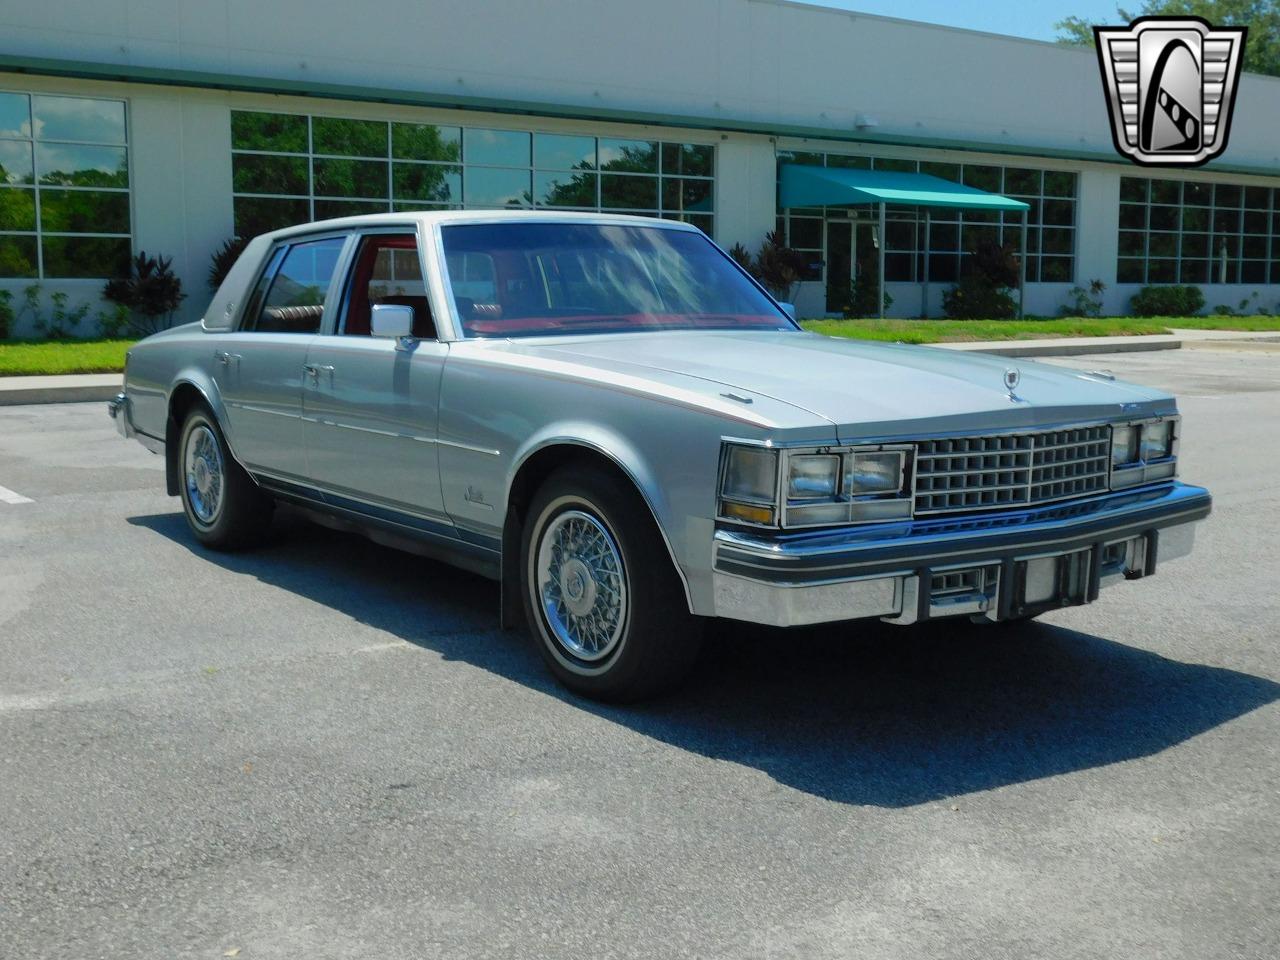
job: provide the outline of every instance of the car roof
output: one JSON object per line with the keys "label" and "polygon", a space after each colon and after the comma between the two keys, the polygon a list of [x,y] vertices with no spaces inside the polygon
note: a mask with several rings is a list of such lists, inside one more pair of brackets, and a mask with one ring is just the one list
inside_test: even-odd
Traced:
{"label": "car roof", "polygon": [[273,242],[304,234],[314,234],[320,232],[421,224],[425,227],[444,224],[516,222],[535,223],[589,223],[640,226],[696,232],[700,232],[696,226],[678,221],[636,215],[566,211],[522,210],[440,210],[371,214],[310,222],[291,226],[263,235]]}

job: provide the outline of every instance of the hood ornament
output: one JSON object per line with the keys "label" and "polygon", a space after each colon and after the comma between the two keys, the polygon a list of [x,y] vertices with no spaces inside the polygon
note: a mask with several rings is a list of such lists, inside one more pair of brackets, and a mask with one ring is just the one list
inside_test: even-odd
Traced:
{"label": "hood ornament", "polygon": [[1016,368],[1010,367],[1005,369],[1003,377],[1003,383],[1008,392],[1009,399],[1015,402],[1019,399],[1016,395],[1015,391],[1020,383],[1020,371]]}

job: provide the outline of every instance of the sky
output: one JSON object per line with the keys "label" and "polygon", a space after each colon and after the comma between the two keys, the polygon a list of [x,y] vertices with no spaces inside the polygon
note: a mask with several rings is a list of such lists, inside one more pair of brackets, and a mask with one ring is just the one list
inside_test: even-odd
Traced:
{"label": "sky", "polygon": [[[1080,16],[1092,22],[1120,24],[1114,0],[971,0],[805,0],[813,3],[868,13],[929,22],[1050,41],[1055,38],[1054,23],[1068,16]],[[1141,7],[1140,0],[1120,4],[1130,9]]]}

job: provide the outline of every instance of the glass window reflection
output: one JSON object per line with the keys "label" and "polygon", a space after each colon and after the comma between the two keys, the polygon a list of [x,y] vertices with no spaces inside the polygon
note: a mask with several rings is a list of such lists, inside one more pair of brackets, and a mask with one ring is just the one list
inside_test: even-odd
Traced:
{"label": "glass window reflection", "polygon": [[69,97],[33,96],[32,101],[33,125],[37,139],[122,144],[126,143],[125,120],[125,106],[123,101],[99,100]]}

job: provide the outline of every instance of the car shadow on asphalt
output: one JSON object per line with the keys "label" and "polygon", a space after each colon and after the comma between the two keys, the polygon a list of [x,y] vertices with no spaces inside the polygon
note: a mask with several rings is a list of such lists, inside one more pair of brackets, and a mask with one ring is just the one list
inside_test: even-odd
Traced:
{"label": "car shadow on asphalt", "polygon": [[842,803],[904,807],[1152,755],[1280,698],[1280,684],[1230,669],[1173,661],[1143,649],[1066,628],[1033,623],[995,629],[941,624],[904,628],[873,622],[788,631],[724,622],[712,623],[704,654],[689,684],[661,701],[625,707],[607,706],[576,698],[553,682],[524,631],[497,632],[498,586],[484,578],[317,526],[282,510],[270,543],[256,552],[227,554],[202,550],[191,536],[180,513],[135,517],[129,521],[200,553],[208,561],[300,595],[415,644],[522,684],[681,749],[758,769],[789,787]]}

